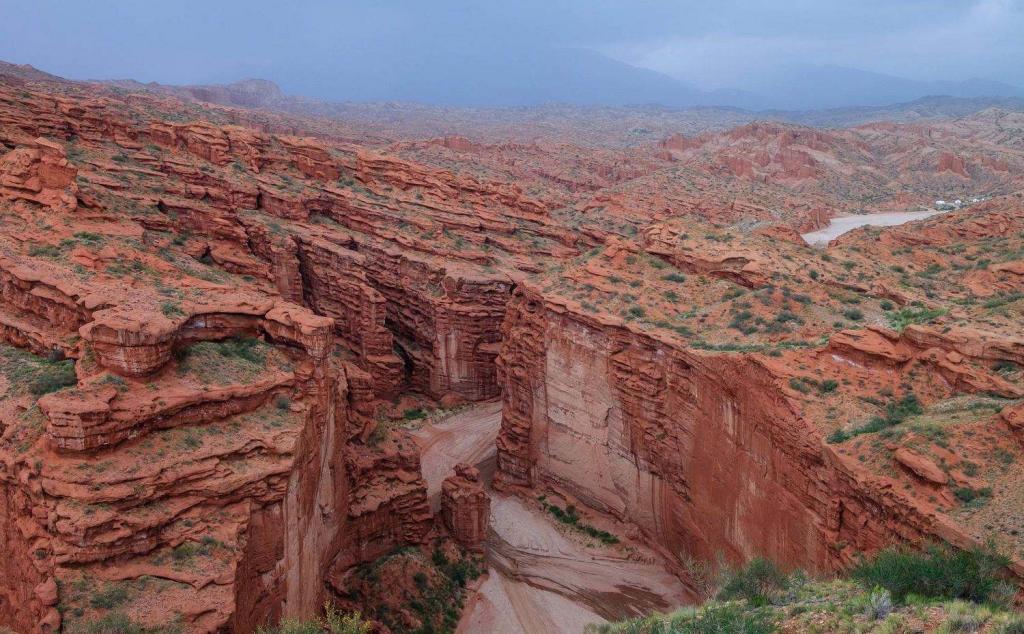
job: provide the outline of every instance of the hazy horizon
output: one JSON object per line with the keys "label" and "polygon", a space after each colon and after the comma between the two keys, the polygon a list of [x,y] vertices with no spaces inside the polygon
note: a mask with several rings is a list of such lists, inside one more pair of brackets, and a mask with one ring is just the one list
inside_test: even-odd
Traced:
{"label": "hazy horizon", "polygon": [[292,6],[234,0],[208,5],[191,0],[168,6],[111,1],[69,6],[50,0],[15,2],[0,0],[0,59],[33,66],[72,79],[128,79],[169,84],[227,83],[251,77],[273,80],[287,93],[331,100],[369,101],[396,100],[448,105],[529,105],[554,101],[615,105],[631,103],[806,108],[888,104],[931,94],[962,96],[1024,96],[1024,0],[959,0],[938,4],[922,0],[845,2],[644,2],[528,1],[499,4],[449,0],[429,4],[407,0],[373,3],[304,1]]}

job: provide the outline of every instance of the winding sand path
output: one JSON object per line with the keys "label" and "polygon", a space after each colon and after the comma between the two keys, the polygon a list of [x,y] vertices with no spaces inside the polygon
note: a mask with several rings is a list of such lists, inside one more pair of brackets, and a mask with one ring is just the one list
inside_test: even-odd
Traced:
{"label": "winding sand path", "polygon": [[454,466],[461,462],[477,466],[488,484],[494,471],[496,456],[495,441],[501,424],[501,402],[490,402],[477,405],[457,413],[437,423],[429,422],[412,434],[421,450],[421,470],[427,485],[432,511],[437,512],[442,481],[452,472]]}
{"label": "winding sand path", "polygon": [[[673,607],[688,601],[686,590],[653,553],[638,547],[638,553],[628,558],[617,548],[596,547],[563,534],[552,518],[528,501],[491,491],[491,529],[488,541],[488,575],[467,604],[457,631],[461,634],[538,634],[581,633],[585,625]],[[413,433],[422,449],[422,467],[432,505],[437,505],[441,483],[456,463],[463,462],[479,466],[488,483],[494,470],[496,438],[501,420],[500,403],[486,403],[467,409],[440,422],[428,424]]]}

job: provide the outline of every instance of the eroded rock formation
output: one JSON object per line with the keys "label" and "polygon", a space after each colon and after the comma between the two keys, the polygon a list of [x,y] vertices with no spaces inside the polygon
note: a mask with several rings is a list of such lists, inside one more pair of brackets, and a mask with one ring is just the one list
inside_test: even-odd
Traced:
{"label": "eroded rock formation", "polygon": [[454,467],[454,473],[443,481],[441,492],[441,518],[454,539],[463,546],[471,550],[482,551],[486,539],[490,516],[490,505],[489,496],[483,487],[478,469],[464,464],[459,464]]}

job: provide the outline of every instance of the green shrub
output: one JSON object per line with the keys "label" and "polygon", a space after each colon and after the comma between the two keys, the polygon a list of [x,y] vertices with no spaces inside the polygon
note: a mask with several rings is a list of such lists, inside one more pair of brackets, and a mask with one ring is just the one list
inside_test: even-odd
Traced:
{"label": "green shrub", "polygon": [[277,627],[271,628],[261,628],[257,629],[257,634],[323,634],[323,629],[318,621],[303,621],[291,618],[285,618],[280,621]]}
{"label": "green shrub", "polygon": [[[904,422],[908,417],[923,413],[923,409],[915,394],[909,393],[898,400],[891,400],[885,406],[884,416],[876,416],[872,418],[865,424],[850,431],[837,430],[829,436],[828,442],[842,442],[854,436],[867,433],[874,433]],[[877,403],[876,399],[871,401]]]}
{"label": "green shrub", "polygon": [[[48,357],[42,357],[16,347],[0,344],[0,371],[11,382],[7,390],[7,395],[29,393],[37,397],[67,387],[74,386],[77,382],[74,361],[64,359],[62,351],[53,349]],[[6,395],[0,393],[0,398]]]}
{"label": "green shrub", "polygon": [[843,316],[852,321],[859,321],[863,320],[864,316],[863,312],[860,310],[855,308],[851,308],[844,311]]}
{"label": "green shrub", "polygon": [[1005,360],[997,362],[993,369],[997,372],[1003,374],[1012,373],[1017,370],[1017,364],[1011,361]]}
{"label": "green shrub", "polygon": [[852,437],[850,433],[840,428],[833,431],[826,439],[828,443],[832,444],[836,444],[844,442]]}
{"label": "green shrub", "polygon": [[61,256],[61,250],[59,247],[52,245],[32,245],[28,252],[30,256],[37,257],[57,258]]}
{"label": "green shrub", "polygon": [[687,621],[680,618],[673,619],[669,631],[673,633],[690,634],[715,634],[727,632],[731,634],[768,634],[776,631],[777,625],[774,617],[770,612],[744,610],[734,605],[708,606],[698,614],[696,618]]}
{"label": "green shrub", "polygon": [[170,301],[166,301],[161,304],[161,311],[163,315],[169,318],[184,316],[185,313],[177,302]]}
{"label": "green shrub", "polygon": [[807,382],[803,379],[796,377],[790,378],[788,383],[791,388],[803,394],[808,394],[811,390]]}
{"label": "green shrub", "polygon": [[977,632],[992,618],[992,612],[988,607],[957,601],[945,605],[947,616],[943,624],[945,632]]}
{"label": "green shrub", "polygon": [[37,370],[36,375],[29,384],[29,390],[33,395],[38,396],[76,385],[77,381],[73,361],[68,360],[59,362],[47,361],[42,363]]}
{"label": "green shrub", "polygon": [[223,341],[218,345],[217,350],[220,355],[229,358],[236,358],[244,360],[257,365],[265,365],[266,357],[265,347],[262,341],[256,338],[249,337],[247,338],[231,338]]}
{"label": "green shrub", "polygon": [[928,323],[941,316],[945,315],[948,311],[946,309],[909,308],[889,313],[887,317],[892,328],[901,332],[909,325],[914,324],[923,324]]}
{"label": "green shrub", "polygon": [[403,418],[406,420],[414,420],[423,419],[427,417],[427,413],[421,408],[415,408],[411,409],[406,409],[403,414]]}
{"label": "green shrub", "polygon": [[753,605],[766,605],[770,603],[772,598],[782,593],[789,586],[789,581],[786,575],[780,571],[774,563],[764,558],[756,558],[741,569],[727,573],[724,584],[718,594],[718,599],[725,600],[745,599]]}
{"label": "green shrub", "polygon": [[999,599],[1006,586],[999,575],[1001,571],[1009,562],[1009,558],[990,548],[977,547],[969,550],[954,549],[947,546],[931,545],[922,552],[912,551],[905,548],[890,548],[882,551],[873,558],[860,563],[851,572],[852,576],[868,587],[880,586],[888,590],[895,600],[902,601],[911,593],[933,598],[962,599],[979,602]]}
{"label": "green shrub", "polygon": [[109,585],[102,590],[93,595],[90,599],[90,604],[93,608],[104,609],[111,609],[121,605],[127,601],[128,597],[128,593],[125,587],[116,583],[115,585]]}
{"label": "green shrub", "polygon": [[818,390],[822,393],[830,393],[835,391],[838,387],[838,382],[831,379],[821,381],[818,385]]}
{"label": "green shrub", "polygon": [[619,543],[619,539],[610,533],[604,531],[585,523],[581,522],[574,505],[568,505],[564,510],[556,505],[547,503],[542,501],[543,506],[562,523],[569,525],[606,544],[611,545]]}
{"label": "green shrub", "polygon": [[966,504],[974,502],[980,503],[985,501],[990,497],[992,492],[991,487],[986,487],[975,489],[968,487],[959,487],[954,490],[955,496],[962,502]]}
{"label": "green shrub", "polygon": [[584,629],[585,634],[767,634],[777,631],[776,617],[766,609],[749,610],[737,605],[719,605],[711,604],[700,609],[684,608],[667,615],[653,615],[641,617],[618,623],[593,624]]}
{"label": "green shrub", "polygon": [[357,611],[351,614],[343,614],[328,602],[325,606],[325,615],[323,621],[323,625],[329,634],[368,634],[372,631],[373,627],[370,622],[363,620],[361,613]]}
{"label": "green shrub", "polygon": [[993,632],[996,634],[1024,634],[1024,616],[1009,615],[1002,620],[1002,622],[996,624],[993,628]]}

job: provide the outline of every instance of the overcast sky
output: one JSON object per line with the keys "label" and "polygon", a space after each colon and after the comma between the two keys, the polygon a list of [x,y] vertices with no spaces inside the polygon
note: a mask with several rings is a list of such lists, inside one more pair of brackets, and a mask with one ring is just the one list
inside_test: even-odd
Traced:
{"label": "overcast sky", "polygon": [[513,57],[550,46],[583,48],[695,83],[702,88],[741,87],[744,79],[765,69],[803,63],[835,64],[919,79],[963,79],[979,77],[1024,85],[1024,0],[717,0],[713,1],[659,0],[370,0],[363,2],[216,0],[159,2],[99,0],[0,0],[0,59],[34,66],[70,78],[124,78],[171,83],[222,82],[256,74],[276,80],[287,89],[309,85],[301,80],[331,73],[341,82],[366,82],[396,66],[434,63],[449,64],[495,54]]}

